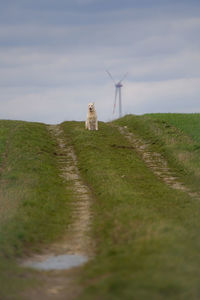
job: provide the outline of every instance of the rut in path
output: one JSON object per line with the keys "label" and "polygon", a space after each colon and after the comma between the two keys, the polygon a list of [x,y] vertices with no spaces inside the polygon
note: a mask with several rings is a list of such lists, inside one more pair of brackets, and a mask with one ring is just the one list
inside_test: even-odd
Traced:
{"label": "rut in path", "polygon": [[76,196],[78,200],[72,204],[73,215],[72,218],[73,220],[66,235],[66,237],[62,243],[62,251],[66,254],[79,254],[87,256],[92,256],[92,242],[90,238],[89,234],[91,219],[91,212],[90,208],[91,202],[91,196],[90,192],[88,188],[83,182],[80,176],[79,171],[77,165],[77,159],[72,146],[68,144],[63,137],[64,133],[62,129],[59,125],[53,125],[48,127],[52,134],[56,137],[58,144],[59,148],[58,159],[58,163],[60,164],[61,176],[64,180],[69,181],[72,185],[74,189]]}
{"label": "rut in path", "polygon": [[131,133],[125,125],[124,127],[113,125],[117,127],[121,134],[123,134],[128,140],[136,151],[141,156],[143,160],[146,164],[153,172],[153,173],[163,181],[169,186],[174,189],[179,190],[181,190],[185,192],[192,197],[198,198],[199,200],[200,196],[198,193],[192,191],[182,183],[179,180],[175,174],[173,173],[164,157],[159,153],[148,150],[148,144],[146,143],[132,132]]}
{"label": "rut in path", "polygon": [[[72,222],[63,238],[42,250],[42,253],[33,255],[22,262],[23,266],[28,261],[38,262],[43,261],[52,256],[67,255],[80,255],[88,257],[88,258],[93,256],[93,252],[94,246],[89,234],[92,214],[90,208],[92,200],[91,194],[88,188],[81,179],[77,165],[77,159],[72,146],[68,143],[64,137],[64,133],[60,125],[49,125],[48,128],[53,138],[56,139],[58,146],[56,153],[58,159],[58,163],[60,167],[60,175],[64,181],[69,182],[73,189],[76,201],[72,205]],[[49,272],[39,272],[38,276],[41,280],[42,285],[26,292],[21,299],[41,299],[46,300],[53,299],[57,300],[64,299],[74,299],[79,293],[80,288],[76,282],[76,275],[79,269],[75,268],[67,270],[57,270]]]}

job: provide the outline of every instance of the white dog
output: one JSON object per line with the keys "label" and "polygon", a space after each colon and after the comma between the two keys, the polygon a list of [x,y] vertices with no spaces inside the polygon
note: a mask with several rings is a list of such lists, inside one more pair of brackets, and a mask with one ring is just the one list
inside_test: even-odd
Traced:
{"label": "white dog", "polygon": [[98,123],[97,116],[95,108],[94,103],[89,103],[88,106],[88,110],[87,119],[85,123],[85,128],[89,130],[98,130]]}

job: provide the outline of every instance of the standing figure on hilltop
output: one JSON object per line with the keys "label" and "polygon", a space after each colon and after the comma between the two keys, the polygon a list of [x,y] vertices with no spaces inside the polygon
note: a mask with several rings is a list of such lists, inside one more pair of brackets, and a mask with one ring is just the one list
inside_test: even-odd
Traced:
{"label": "standing figure on hilltop", "polygon": [[88,109],[87,118],[85,124],[85,128],[89,130],[98,130],[98,125],[97,114],[96,112],[94,103],[89,103],[88,105]]}

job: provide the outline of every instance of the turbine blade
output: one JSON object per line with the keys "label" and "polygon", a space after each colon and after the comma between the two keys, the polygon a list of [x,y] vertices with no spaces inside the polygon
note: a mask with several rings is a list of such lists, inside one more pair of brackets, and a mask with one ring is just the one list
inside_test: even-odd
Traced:
{"label": "turbine blade", "polygon": [[113,115],[115,112],[116,108],[117,96],[118,92],[118,88],[116,86],[115,91],[115,96],[113,110]]}
{"label": "turbine blade", "polygon": [[120,83],[127,77],[128,73],[128,71],[122,78],[119,82]]}
{"label": "turbine blade", "polygon": [[106,71],[107,73],[111,79],[114,83],[115,85],[116,83],[111,74],[107,69]]}

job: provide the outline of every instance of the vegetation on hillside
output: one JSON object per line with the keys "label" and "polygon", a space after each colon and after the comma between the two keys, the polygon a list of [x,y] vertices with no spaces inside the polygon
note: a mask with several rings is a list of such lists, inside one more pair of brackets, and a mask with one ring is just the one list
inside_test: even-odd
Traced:
{"label": "vegetation on hillside", "polygon": [[185,184],[189,185],[192,189],[200,191],[199,181],[200,183],[200,114],[147,114],[149,115],[137,116],[129,115],[114,122],[119,125],[127,126],[129,130],[144,139],[144,140],[152,151],[160,152],[168,161],[170,165]]}
{"label": "vegetation on hillside", "polygon": [[[84,178],[92,190],[95,198],[93,208],[94,212],[93,235],[97,242],[97,251],[95,259],[89,263],[84,270],[83,282],[85,286],[84,292],[79,299],[103,299],[107,300],[122,299],[189,299],[195,299],[200,297],[198,278],[200,274],[200,240],[199,236],[200,220],[200,203],[183,192],[171,189],[159,180],[144,163],[125,138],[121,135],[117,129],[108,124],[100,123],[100,128],[98,132],[85,131],[83,122],[65,122],[63,126],[67,138],[71,140],[75,148],[79,161],[79,167]],[[135,130],[144,137],[152,138],[157,151],[164,153],[163,141],[157,144],[158,139],[153,131],[146,127],[132,116],[117,121],[117,124],[125,125],[132,130],[132,123],[135,123]]]}
{"label": "vegetation on hillside", "polygon": [[196,141],[200,142],[200,114],[198,113],[189,114],[173,113],[169,113],[167,114],[149,114],[144,116],[144,117],[148,116],[149,117],[153,120],[161,121],[163,123],[169,124],[173,126],[182,131],[182,133],[186,134],[193,138]]}
{"label": "vegetation on hillside", "polygon": [[[91,235],[96,245],[96,256],[81,270],[80,283],[83,287],[83,291],[79,299],[84,300],[102,299],[107,300],[169,299],[176,300],[199,299],[200,295],[199,283],[200,271],[200,240],[199,236],[200,220],[200,202],[183,191],[174,190],[158,179],[129,142],[118,130],[116,126],[125,126],[144,141],[150,151],[162,154],[178,177],[195,191],[199,192],[200,166],[200,115],[162,114],[136,116],[130,115],[108,124],[100,122],[98,131],[86,131],[83,122],[65,122],[61,125],[65,133],[66,142],[73,145],[77,155],[79,169],[85,182],[90,188],[93,194],[92,214],[93,218]],[[0,267],[0,299],[20,299],[20,291],[31,284],[39,284],[33,280],[36,273],[20,268],[15,259],[31,251],[38,251],[46,244],[60,237],[70,222],[70,208],[74,195],[71,187],[61,179],[57,157],[60,154],[56,142],[45,124],[16,121],[0,121]]]}
{"label": "vegetation on hillside", "polygon": [[56,151],[56,144],[49,132],[44,124],[15,121],[0,121],[0,188],[1,192],[0,197],[0,299],[6,299],[7,293],[11,294],[13,288],[13,293],[27,283],[27,280],[23,270],[19,268],[15,262],[14,258],[32,250],[40,249],[44,244],[58,238],[69,222],[70,218],[70,212],[68,202],[72,199],[70,188],[67,190],[66,185],[59,176],[59,169],[57,164]]}

